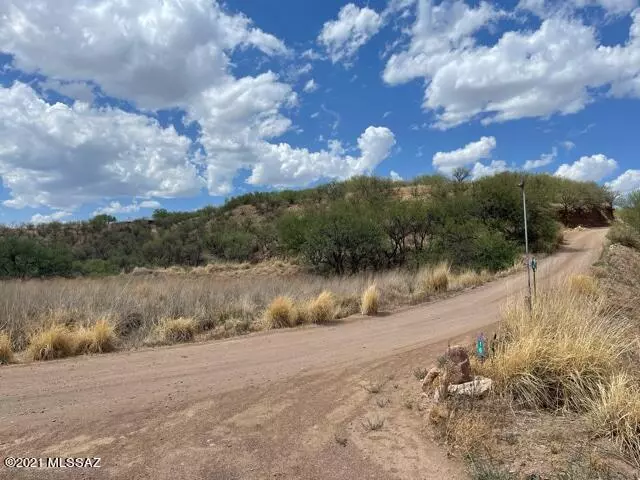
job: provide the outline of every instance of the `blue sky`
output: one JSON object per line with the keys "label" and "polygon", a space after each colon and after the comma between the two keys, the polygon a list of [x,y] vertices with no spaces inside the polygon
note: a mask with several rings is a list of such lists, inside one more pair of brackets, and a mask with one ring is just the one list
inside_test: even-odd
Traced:
{"label": "blue sky", "polygon": [[637,0],[519,0],[489,3],[480,1],[378,0],[351,2],[327,0],[321,2],[230,0],[222,4],[211,0],[118,0],[41,2],[33,0],[0,0],[0,223],[79,220],[107,212],[122,219],[150,215],[154,208],[189,210],[222,202],[229,196],[252,191],[304,187],[325,181],[369,173],[406,179],[434,172],[448,174],[459,165],[469,167],[476,178],[509,169],[551,173],[579,180],[594,180],[626,193],[640,187],[640,135],[640,6]]}

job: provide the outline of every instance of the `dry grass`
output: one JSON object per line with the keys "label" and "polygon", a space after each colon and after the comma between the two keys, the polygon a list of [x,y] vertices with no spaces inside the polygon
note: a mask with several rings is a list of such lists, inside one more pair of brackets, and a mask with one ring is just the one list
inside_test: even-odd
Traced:
{"label": "dry grass", "polygon": [[417,367],[413,369],[413,374],[416,379],[420,381],[424,380],[428,373],[428,369],[421,367]]}
{"label": "dry grass", "polygon": [[11,363],[13,360],[13,351],[10,336],[4,332],[0,332],[0,364],[6,363]]}
{"label": "dry grass", "polygon": [[155,268],[135,267],[132,273],[133,276],[214,276],[220,278],[240,278],[262,276],[262,277],[287,276],[297,275],[302,271],[302,267],[294,263],[276,259],[269,259],[256,264],[245,262],[240,263],[232,262],[217,262],[197,267],[173,266],[166,268]]}
{"label": "dry grass", "polygon": [[604,310],[601,299],[587,298],[572,291],[566,283],[538,296],[532,315],[522,301],[513,301],[504,309],[501,330],[502,343],[498,345],[495,358],[483,364],[479,373],[493,378],[497,383],[498,388],[522,406],[537,408],[584,410],[588,399],[593,397],[598,391],[599,385],[606,382],[609,377],[620,368],[624,361],[634,351],[634,341],[629,325],[600,314]]}
{"label": "dry grass", "polygon": [[378,380],[373,380],[363,385],[363,388],[368,392],[374,395],[379,393],[382,391],[384,384],[382,381]]}
{"label": "dry grass", "polygon": [[451,273],[451,269],[449,263],[441,263],[433,267],[428,267],[421,270],[418,275],[421,291],[429,294],[446,292],[449,288]]}
{"label": "dry grass", "polygon": [[317,323],[319,324],[328,322],[334,319],[336,315],[336,298],[333,293],[325,290],[316,298],[308,303],[305,309],[305,320],[312,323]]}
{"label": "dry grass", "polygon": [[368,415],[363,422],[363,428],[367,431],[377,431],[382,429],[385,423],[385,418],[376,414],[372,415]]}
{"label": "dry grass", "polygon": [[429,410],[427,417],[441,440],[443,440],[450,449],[466,456],[479,454],[492,456],[496,446],[496,436],[493,429],[502,426],[504,414],[501,410],[503,404],[480,402],[475,399],[465,399],[450,397],[444,401],[433,404]]}
{"label": "dry grass", "polygon": [[455,409],[448,418],[445,425],[447,443],[457,448],[466,454],[490,450],[490,446],[494,441],[494,437],[492,433],[492,428],[485,413],[478,411],[469,411],[462,409]]}
{"label": "dry grass", "polygon": [[34,360],[49,360],[71,356],[76,353],[76,341],[74,333],[70,328],[60,324],[54,324],[47,328],[44,328],[35,332],[30,336],[28,349],[29,357]]}
{"label": "dry grass", "polygon": [[299,313],[292,299],[284,296],[277,296],[269,305],[264,316],[264,320],[265,328],[269,329],[276,328],[282,328],[293,327],[298,323]]}
{"label": "dry grass", "polygon": [[[478,471],[476,478],[533,478],[530,468],[532,461],[540,466],[540,478],[594,479],[599,478],[628,478],[629,468],[640,469],[640,379],[637,373],[640,357],[639,310],[630,306],[637,304],[637,285],[640,278],[640,255],[617,244],[607,249],[599,265],[599,280],[583,275],[576,275],[542,293],[538,298],[531,314],[521,299],[513,300],[504,309],[495,355],[482,364],[472,359],[473,373],[493,377],[498,394],[470,406],[472,411],[456,411],[452,398],[434,407],[429,417],[448,442],[483,462],[496,460],[514,473],[506,477],[494,469]],[[622,462],[614,452],[617,447],[629,463]],[[476,415],[488,415],[484,423],[493,427],[490,436],[481,417]],[[475,445],[488,446],[485,452],[472,450]],[[503,425],[499,425],[510,411],[513,417]],[[535,412],[524,412],[517,407],[533,408]],[[518,468],[524,455],[529,463]]]}
{"label": "dry grass", "polygon": [[99,353],[105,353],[115,350],[116,339],[115,328],[109,319],[99,319],[96,323],[89,327],[81,327],[74,332],[74,339],[75,345],[74,349],[76,354]]}
{"label": "dry grass", "polygon": [[156,343],[154,340],[158,343],[167,343],[167,344],[188,342],[193,341],[198,329],[198,324],[194,318],[182,317],[178,318],[170,318],[164,319],[158,324],[154,330],[154,334],[152,337],[152,343]]}
{"label": "dry grass", "polygon": [[626,373],[620,373],[613,376],[608,383],[600,386],[598,395],[590,402],[588,416],[597,433],[611,439],[618,444],[623,453],[627,454],[639,469],[640,467],[640,389],[637,378],[633,378]]}
{"label": "dry grass", "polygon": [[578,274],[569,277],[569,286],[571,290],[579,294],[590,297],[596,297],[599,293],[599,288],[598,284],[597,279],[588,275]]}
{"label": "dry grass", "polygon": [[[102,278],[60,279],[17,281],[0,281],[0,328],[9,335],[14,353],[28,349],[31,332],[44,330],[53,324],[63,325],[73,331],[92,325],[98,320],[108,318],[116,328],[118,348],[129,349],[149,344],[151,339],[157,337],[157,324],[164,318],[191,318],[196,320],[198,332],[208,332],[208,338],[219,338],[265,327],[264,314],[273,300],[280,296],[289,298],[297,308],[296,324],[302,321],[323,322],[331,318],[330,303],[334,302],[333,318],[343,318],[361,311],[362,292],[372,285],[376,284],[378,295],[378,310],[384,310],[425,300],[430,296],[421,290],[420,275],[406,269],[342,277],[324,277],[299,273],[287,276],[251,275],[240,277],[223,277],[198,270],[173,269],[164,273],[157,271],[138,271],[136,275],[124,275]],[[253,269],[241,265],[231,267],[223,265],[214,267],[224,271],[245,272]],[[272,263],[263,267],[264,271],[277,272],[278,264]],[[459,284],[470,282],[471,275],[462,274],[468,280],[461,280]],[[281,268],[288,269],[289,265],[283,264]],[[235,329],[229,321],[240,327]]]}
{"label": "dry grass", "polygon": [[376,285],[372,284],[363,292],[361,300],[361,313],[364,315],[375,315],[379,312],[380,297],[378,289]]}
{"label": "dry grass", "polygon": [[471,270],[467,270],[455,275],[449,275],[449,288],[452,290],[461,290],[466,288],[479,286],[485,283],[491,279],[491,274],[485,270],[478,272]]}

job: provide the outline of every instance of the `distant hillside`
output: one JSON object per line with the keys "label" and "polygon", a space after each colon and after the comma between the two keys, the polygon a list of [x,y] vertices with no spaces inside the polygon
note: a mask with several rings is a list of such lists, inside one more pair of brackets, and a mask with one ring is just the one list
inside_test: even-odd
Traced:
{"label": "distant hillside", "polygon": [[[129,271],[136,267],[196,266],[217,261],[259,261],[275,257],[297,258],[317,269],[342,273],[417,264],[445,259],[458,266],[497,269],[511,262],[522,248],[523,229],[519,174],[504,173],[472,182],[451,180],[441,176],[422,176],[410,182],[397,182],[374,177],[360,177],[303,190],[247,194],[230,199],[221,207],[208,207],[192,212],[154,211],[152,218],[121,222],[105,214],[84,222],[25,225],[18,228],[0,227],[0,277],[24,277],[57,275],[112,274]],[[530,175],[527,180],[530,237],[532,248],[537,251],[551,251],[559,241],[557,219],[568,224],[606,222],[611,214],[613,197],[607,190],[593,183],[574,182],[546,175]]]}

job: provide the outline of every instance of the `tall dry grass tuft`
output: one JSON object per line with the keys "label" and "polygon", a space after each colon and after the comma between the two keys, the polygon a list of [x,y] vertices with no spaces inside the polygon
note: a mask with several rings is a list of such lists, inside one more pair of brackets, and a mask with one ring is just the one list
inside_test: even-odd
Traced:
{"label": "tall dry grass tuft", "polygon": [[363,292],[361,300],[361,313],[364,315],[374,315],[378,314],[380,301],[378,289],[376,285],[372,284]]}
{"label": "tall dry grass tuft", "polygon": [[598,295],[599,291],[597,279],[591,276],[582,274],[577,274],[569,277],[569,286],[571,290],[579,294],[586,296],[594,297]]}
{"label": "tall dry grass tuft", "polygon": [[159,343],[166,343],[168,344],[189,342],[193,340],[197,332],[197,327],[198,325],[195,319],[191,318],[179,317],[181,318],[165,318],[157,325],[153,332],[155,337]]}
{"label": "tall dry grass tuft", "polygon": [[599,299],[585,297],[572,291],[565,283],[552,291],[540,294],[531,314],[523,301],[514,300],[504,309],[500,335],[502,342],[498,345],[495,357],[483,365],[481,373],[495,379],[498,388],[522,406],[538,408],[584,410],[589,400],[597,394],[600,385],[618,370],[624,359],[634,351],[634,340],[626,323],[601,315],[604,310]]}
{"label": "tall dry grass tuft", "polygon": [[58,324],[54,324],[46,328],[40,329],[30,335],[28,349],[29,357],[34,360],[49,360],[67,357],[75,354],[76,350],[76,340],[73,332],[68,327]]}
{"label": "tall dry grass tuft", "polygon": [[264,323],[266,329],[294,327],[298,322],[299,314],[293,302],[290,298],[283,296],[278,296],[270,303],[264,315]]}
{"label": "tall dry grass tuft", "polygon": [[87,327],[81,327],[74,332],[75,354],[104,353],[115,350],[116,339],[115,328],[109,319],[100,319],[94,325]]}
{"label": "tall dry grass tuft", "polygon": [[441,263],[433,267],[427,267],[421,270],[418,275],[420,287],[423,292],[428,294],[446,292],[449,288],[451,269],[449,263]]}
{"label": "tall dry grass tuft", "polygon": [[328,322],[334,319],[336,315],[336,299],[333,293],[325,290],[316,298],[308,303],[305,310],[306,321],[319,324]]}
{"label": "tall dry grass tuft", "polygon": [[487,282],[491,279],[491,274],[485,270],[478,272],[471,270],[466,270],[458,274],[450,274],[449,287],[452,290],[461,290],[466,288],[479,286]]}
{"label": "tall dry grass tuft", "polygon": [[11,340],[10,336],[4,332],[0,332],[0,364],[7,364],[13,362],[13,352]]}
{"label": "tall dry grass tuft", "polygon": [[640,388],[637,380],[624,373],[617,373],[605,384],[601,385],[597,396],[589,402],[589,411],[588,416],[597,433],[611,439],[618,444],[622,452],[630,457],[633,462],[640,468]]}
{"label": "tall dry grass tuft", "polygon": [[336,307],[335,318],[341,318],[360,312],[363,292],[373,283],[377,286],[379,311],[422,301],[425,297],[417,272],[406,270],[392,270],[373,273],[369,272],[345,277],[328,277],[306,274],[299,272],[292,276],[247,275],[241,278],[218,277],[214,273],[162,273],[158,271],[142,275],[121,275],[112,277],[15,281],[0,281],[0,324],[3,330],[10,332],[14,351],[22,351],[28,347],[32,332],[45,329],[52,324],[61,324],[73,330],[83,325],[92,324],[94,319],[109,318],[116,327],[118,348],[126,349],[139,347],[149,343],[155,337],[157,324],[163,318],[193,318],[198,322],[197,331],[227,331],[225,326],[230,319],[254,329],[269,325],[264,320],[264,314],[275,297],[287,297],[298,307],[296,322],[310,321],[307,307],[324,291],[331,291],[335,296]]}

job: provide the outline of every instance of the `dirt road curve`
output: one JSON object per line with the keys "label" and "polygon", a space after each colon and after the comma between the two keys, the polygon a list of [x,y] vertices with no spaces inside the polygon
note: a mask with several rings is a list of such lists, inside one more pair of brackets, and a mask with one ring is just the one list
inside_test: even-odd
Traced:
{"label": "dirt road curve", "polygon": [[[354,318],[340,324],[264,334],[211,343],[171,347],[0,368],[0,457],[101,457],[101,469],[9,469],[0,465],[0,478],[134,478],[173,479],[335,478],[426,479],[463,478],[462,470],[435,447],[424,432],[421,412],[400,407],[419,387],[411,372],[416,365],[428,365],[449,341],[484,328],[496,321],[500,303],[510,294],[524,287],[523,275],[500,280],[448,299],[375,318]],[[570,231],[566,248],[539,265],[540,280],[585,269],[599,256],[605,230]],[[386,422],[380,431],[367,431],[362,422],[370,415],[382,416]],[[382,391],[375,395],[362,388],[363,382],[380,382]],[[336,435],[347,442],[345,446],[336,441]]]}

